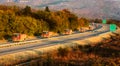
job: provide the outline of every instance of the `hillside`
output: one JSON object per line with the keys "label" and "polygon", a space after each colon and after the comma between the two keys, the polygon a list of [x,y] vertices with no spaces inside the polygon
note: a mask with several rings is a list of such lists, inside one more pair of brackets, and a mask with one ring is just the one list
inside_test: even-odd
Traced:
{"label": "hillside", "polygon": [[[78,1],[72,0],[26,0],[28,1],[24,0],[16,0],[18,1],[14,0],[11,0],[11,1],[16,3],[19,4],[24,4],[29,5],[35,8],[42,8],[48,6],[51,8],[49,9],[56,10],[60,10],[65,8],[70,10],[71,11],[75,13],[80,17],[83,16],[81,17],[85,17],[94,18],[92,17],[97,18],[95,17],[100,18],[109,18],[120,19],[119,16],[120,18],[120,1],[118,0],[76,0]],[[9,0],[0,0],[0,3],[4,3],[8,1]],[[12,2],[7,2],[10,3]]]}
{"label": "hillside", "polygon": [[14,6],[6,6],[0,5],[0,19],[1,17],[0,22],[0,39],[6,39],[10,38],[13,34],[14,33],[19,33],[26,34],[30,36],[36,35],[34,36],[40,36],[40,34],[44,31],[51,31],[57,33],[61,33],[66,29],[72,29],[73,31],[79,29],[80,29],[80,27],[84,26],[88,26],[89,24],[89,20],[85,18],[78,18],[78,16],[77,16],[68,10],[64,9],[65,10],[56,11],[52,11],[47,7],[43,10],[38,9],[40,10],[31,9],[31,7],[27,6],[24,8],[22,8]]}

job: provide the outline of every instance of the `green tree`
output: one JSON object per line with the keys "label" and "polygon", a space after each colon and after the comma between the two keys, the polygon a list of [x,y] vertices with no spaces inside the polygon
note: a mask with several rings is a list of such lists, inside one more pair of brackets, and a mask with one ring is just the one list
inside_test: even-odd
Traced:
{"label": "green tree", "polygon": [[17,24],[13,26],[17,27],[16,28],[16,31],[14,32],[24,33],[30,35],[34,35],[35,31],[36,33],[37,25],[37,20],[33,18],[29,17],[23,17],[25,16],[21,17],[16,17],[15,23]]}
{"label": "green tree", "polygon": [[31,7],[30,6],[26,6],[23,10],[23,14],[29,16],[31,15],[32,11],[31,12]]}
{"label": "green tree", "polygon": [[48,6],[46,6],[45,9],[45,11],[50,12],[50,10]]}

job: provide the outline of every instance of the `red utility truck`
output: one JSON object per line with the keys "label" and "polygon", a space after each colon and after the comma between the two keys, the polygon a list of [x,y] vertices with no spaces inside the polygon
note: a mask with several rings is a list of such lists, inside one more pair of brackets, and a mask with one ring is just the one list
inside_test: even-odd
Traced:
{"label": "red utility truck", "polygon": [[72,30],[68,29],[65,29],[64,32],[65,35],[69,35],[72,34]]}
{"label": "red utility truck", "polygon": [[27,35],[25,34],[18,33],[14,33],[12,37],[12,41],[16,42],[23,41],[27,38]]}
{"label": "red utility truck", "polygon": [[48,38],[52,36],[52,33],[48,31],[43,31],[41,35],[42,38]]}

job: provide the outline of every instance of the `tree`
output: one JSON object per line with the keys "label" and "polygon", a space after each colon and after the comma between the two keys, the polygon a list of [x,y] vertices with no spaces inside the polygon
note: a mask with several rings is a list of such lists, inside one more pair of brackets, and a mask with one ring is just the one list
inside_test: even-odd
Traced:
{"label": "tree", "polygon": [[45,11],[50,12],[49,7],[47,5],[45,8]]}
{"label": "tree", "polygon": [[78,19],[78,20],[80,28],[81,27],[88,27],[89,25],[89,20],[85,18],[82,18]]}
{"label": "tree", "polygon": [[102,23],[102,20],[100,19],[95,19],[94,22],[97,23]]}
{"label": "tree", "polygon": [[31,12],[32,14],[31,7],[30,6],[26,6],[23,10],[23,14],[29,16],[30,16]]}

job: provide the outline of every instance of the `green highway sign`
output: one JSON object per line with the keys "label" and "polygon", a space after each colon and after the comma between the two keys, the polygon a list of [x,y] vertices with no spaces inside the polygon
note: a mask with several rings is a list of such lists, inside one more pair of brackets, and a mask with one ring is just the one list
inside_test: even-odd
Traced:
{"label": "green highway sign", "polygon": [[116,24],[110,24],[110,31],[112,32],[116,31],[117,27]]}
{"label": "green highway sign", "polygon": [[103,24],[106,24],[107,22],[106,18],[105,20],[104,18],[102,21]]}

